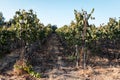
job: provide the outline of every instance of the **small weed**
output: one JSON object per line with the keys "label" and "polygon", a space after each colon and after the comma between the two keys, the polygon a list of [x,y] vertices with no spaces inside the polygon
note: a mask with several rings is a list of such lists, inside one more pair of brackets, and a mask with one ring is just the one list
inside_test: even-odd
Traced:
{"label": "small weed", "polygon": [[41,77],[40,73],[38,73],[33,70],[31,65],[28,65],[26,61],[24,60],[20,60],[16,62],[14,66],[14,71],[17,75],[21,75],[25,73],[25,72],[29,74],[34,77],[40,78]]}
{"label": "small weed", "polygon": [[74,56],[68,56],[68,59],[71,61],[73,61],[77,58]]}

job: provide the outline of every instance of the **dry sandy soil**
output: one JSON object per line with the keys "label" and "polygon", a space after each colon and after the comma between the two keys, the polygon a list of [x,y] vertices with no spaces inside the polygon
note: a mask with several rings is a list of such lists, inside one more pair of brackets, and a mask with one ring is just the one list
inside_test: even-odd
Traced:
{"label": "dry sandy soil", "polygon": [[12,71],[8,71],[7,73],[0,75],[0,80],[120,80],[120,68],[104,68],[92,69],[92,68],[84,70],[80,69],[77,70],[73,69],[72,71],[71,67],[69,71],[69,69],[60,69],[62,70],[55,69],[48,73],[49,75],[48,77],[44,78],[42,78],[38,79],[31,76],[27,74],[26,74],[19,76],[14,75]]}

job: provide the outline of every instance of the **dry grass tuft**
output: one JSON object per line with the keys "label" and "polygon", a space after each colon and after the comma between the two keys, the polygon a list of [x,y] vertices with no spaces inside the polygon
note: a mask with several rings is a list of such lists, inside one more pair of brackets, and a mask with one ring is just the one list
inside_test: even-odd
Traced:
{"label": "dry grass tuft", "polygon": [[18,60],[14,65],[13,71],[14,75],[19,75],[17,76],[27,73],[23,68],[24,67],[28,65],[26,64],[25,60]]}

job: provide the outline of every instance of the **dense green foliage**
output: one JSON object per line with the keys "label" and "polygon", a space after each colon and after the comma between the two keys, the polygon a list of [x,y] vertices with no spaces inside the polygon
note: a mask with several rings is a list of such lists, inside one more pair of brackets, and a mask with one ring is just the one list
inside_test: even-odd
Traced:
{"label": "dense green foliage", "polygon": [[[16,49],[14,48],[19,48],[26,45],[27,44],[28,45],[32,44],[33,42],[38,41],[42,42],[42,40],[48,36],[48,35],[52,33],[52,30],[53,32],[51,25],[50,27],[46,26],[45,26],[41,23],[40,23],[39,19],[38,19],[36,14],[34,14],[33,10],[29,10],[28,12],[24,10],[18,10],[20,11],[16,11],[14,18],[10,20],[11,25],[7,26],[5,25],[1,27],[0,28],[0,54],[9,52],[10,51]],[[20,45],[22,44],[26,44],[24,45]],[[22,43],[21,42],[22,40]]]}
{"label": "dense green foliage", "polygon": [[[64,25],[63,27],[59,28],[58,29],[56,25],[47,24],[49,25],[45,26],[44,26],[37,17],[37,15],[31,10],[27,11],[23,10],[16,11],[15,15],[14,16],[12,20],[11,18],[8,22],[4,22],[4,18],[2,13],[0,13],[0,54],[9,52],[14,49],[19,48],[26,45],[27,44],[29,45],[33,43],[34,42],[38,41],[42,42],[47,36],[51,34],[51,33],[56,31],[56,33],[64,39],[69,48],[76,46],[75,45],[83,46],[83,36],[85,36],[84,38],[86,45],[87,43],[87,48],[91,49],[96,50],[103,47],[102,44],[104,45],[108,45],[107,42],[110,43],[119,44],[120,34],[120,19],[118,22],[116,19],[112,18],[110,18],[108,23],[106,25],[102,25],[98,27],[97,27],[94,25],[89,24],[88,21],[89,19],[93,19],[91,16],[94,10],[94,9],[89,13],[91,14],[87,14],[86,19],[86,26],[87,24],[86,31],[86,36],[85,34],[83,35],[84,31],[85,21],[85,13],[83,12],[87,12],[83,10],[80,12],[74,10],[75,20],[70,23],[70,25]],[[22,41],[25,45],[20,45]],[[6,23],[7,25],[3,24]],[[103,44],[104,43],[106,44]],[[119,48],[119,45],[118,46]]]}
{"label": "dense green foliage", "polygon": [[[85,39],[87,49],[88,47],[91,50],[95,51],[99,51],[101,48],[101,52],[103,47],[105,44],[107,49],[110,46],[108,45],[112,45],[114,48],[116,44],[118,45],[117,48],[119,47],[120,41],[119,42],[120,36],[120,19],[118,22],[117,20],[113,18],[109,18],[109,22],[105,25],[100,25],[102,26],[96,27],[96,26],[92,24],[93,25],[88,24],[88,20],[91,18],[94,19],[91,16],[93,12],[93,9],[90,14],[87,15],[88,19],[87,17],[87,25]],[[67,43],[70,49],[70,47],[75,47],[75,45],[83,46],[83,45],[82,41],[83,43],[82,35],[83,37],[85,23],[83,22],[85,21],[84,18],[84,13],[83,9],[81,12],[77,12],[76,10],[74,11],[75,17],[75,21],[73,21],[69,24],[71,25],[65,25],[62,27],[57,29],[56,31]],[[111,44],[115,44],[114,46]]]}

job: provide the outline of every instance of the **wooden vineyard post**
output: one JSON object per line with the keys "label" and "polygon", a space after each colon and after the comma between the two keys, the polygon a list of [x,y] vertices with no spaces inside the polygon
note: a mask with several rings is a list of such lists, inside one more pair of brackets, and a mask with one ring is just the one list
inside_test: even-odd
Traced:
{"label": "wooden vineyard post", "polygon": [[25,55],[24,51],[24,47],[23,49],[24,44],[23,46],[24,40],[22,38],[22,28],[25,22],[24,20],[19,20],[20,24],[20,36],[21,46],[21,50],[20,59],[24,59],[24,53]]}
{"label": "wooden vineyard post", "polygon": [[80,57],[78,49],[78,45],[75,45],[76,51],[75,55],[76,57],[76,66],[78,69],[79,65],[79,58],[80,60],[79,56]]}
{"label": "wooden vineyard post", "polygon": [[84,22],[83,35],[82,37],[83,41],[82,49],[83,51],[83,69],[86,69],[86,51],[87,53],[86,48],[86,43],[85,39],[86,41],[86,36],[87,24],[87,13],[88,12],[84,11]]}

